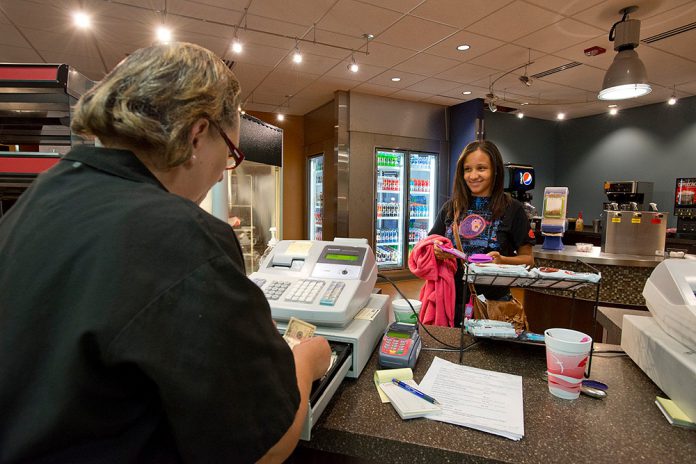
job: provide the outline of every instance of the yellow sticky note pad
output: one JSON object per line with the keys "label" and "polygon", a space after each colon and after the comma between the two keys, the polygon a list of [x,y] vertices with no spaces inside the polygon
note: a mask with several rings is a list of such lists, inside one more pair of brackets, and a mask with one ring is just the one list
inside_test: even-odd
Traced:
{"label": "yellow sticky note pad", "polygon": [[389,399],[381,388],[379,384],[391,382],[395,378],[404,381],[413,379],[413,373],[411,368],[402,368],[398,369],[388,369],[375,371],[374,378],[374,382],[382,403],[390,403]]}

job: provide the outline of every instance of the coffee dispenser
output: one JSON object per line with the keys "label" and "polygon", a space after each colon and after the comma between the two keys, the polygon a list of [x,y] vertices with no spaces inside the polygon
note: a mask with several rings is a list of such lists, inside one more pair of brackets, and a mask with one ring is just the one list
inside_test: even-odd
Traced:
{"label": "coffee dispenser", "polygon": [[644,210],[644,205],[648,205],[652,200],[653,186],[653,182],[631,181],[604,181],[604,190],[608,200],[603,206],[603,210],[640,211]]}
{"label": "coffee dispenser", "polygon": [[690,178],[676,178],[675,198],[674,213],[677,218],[677,237],[687,239],[696,239],[696,177]]}

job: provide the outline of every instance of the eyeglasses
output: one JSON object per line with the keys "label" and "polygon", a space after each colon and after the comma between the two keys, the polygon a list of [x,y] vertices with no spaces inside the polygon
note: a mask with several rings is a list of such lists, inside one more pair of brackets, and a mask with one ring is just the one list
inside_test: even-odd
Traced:
{"label": "eyeglasses", "polygon": [[211,124],[218,130],[221,137],[222,137],[228,148],[228,156],[225,170],[232,170],[236,168],[244,161],[245,157],[244,153],[233,143],[219,125],[219,124],[211,120]]}

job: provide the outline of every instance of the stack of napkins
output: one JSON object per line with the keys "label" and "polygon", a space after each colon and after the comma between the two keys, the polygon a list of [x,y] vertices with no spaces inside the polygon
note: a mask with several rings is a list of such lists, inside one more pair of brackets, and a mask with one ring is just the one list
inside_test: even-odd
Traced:
{"label": "stack of napkins", "polygon": [[421,417],[431,414],[436,414],[441,413],[441,407],[429,402],[393,383],[392,379],[395,378],[416,389],[421,389],[413,379],[413,374],[410,368],[394,369],[380,370],[376,371],[374,379],[381,397],[383,397],[383,402],[390,402],[402,419],[409,419]]}
{"label": "stack of napkins", "polygon": [[691,429],[696,429],[696,425],[678,406],[678,405],[671,400],[657,396],[655,403],[671,425],[683,427]]}
{"label": "stack of napkins", "polygon": [[[514,265],[487,263],[471,264],[468,266],[469,274],[475,274],[477,284],[488,284],[492,283],[503,286],[509,285],[514,281],[516,286],[523,286],[528,282],[524,279],[531,276],[525,265]],[[473,281],[474,276],[470,275],[468,281]]]}
{"label": "stack of napkins", "polygon": [[508,322],[502,321],[483,319],[467,319],[465,322],[465,328],[468,333],[475,337],[491,337],[512,338],[516,338],[517,334],[512,324]]}
{"label": "stack of napkins", "polygon": [[538,278],[563,280],[584,281],[592,283],[597,283],[601,278],[601,274],[578,272],[567,270],[545,267],[531,269],[530,273],[533,277]]}

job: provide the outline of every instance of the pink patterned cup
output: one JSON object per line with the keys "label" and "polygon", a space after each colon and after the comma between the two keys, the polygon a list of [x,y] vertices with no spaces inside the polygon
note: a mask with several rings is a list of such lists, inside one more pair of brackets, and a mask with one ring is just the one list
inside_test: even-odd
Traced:
{"label": "pink patterned cup", "polygon": [[580,389],[589,357],[592,341],[590,337],[582,332],[566,329],[549,329],[545,331],[548,378],[548,387],[550,392],[557,397],[565,399],[576,399],[580,393]]}

